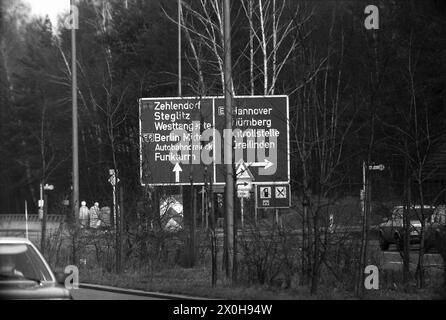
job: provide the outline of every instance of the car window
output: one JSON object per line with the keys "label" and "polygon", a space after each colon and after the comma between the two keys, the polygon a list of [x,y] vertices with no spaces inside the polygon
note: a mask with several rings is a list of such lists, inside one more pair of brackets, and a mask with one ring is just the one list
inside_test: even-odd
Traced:
{"label": "car window", "polygon": [[393,211],[392,215],[392,219],[400,219],[402,218],[403,210],[402,208],[395,208]]}
{"label": "car window", "polygon": [[[434,212],[434,208],[424,208],[423,211],[419,208],[413,208],[409,209],[409,219],[412,220],[419,220],[421,216],[422,212],[424,216],[428,218],[432,216]],[[393,209],[392,219],[402,219],[403,217],[404,210],[402,207],[398,207]]]}
{"label": "car window", "polygon": [[439,207],[432,216],[431,218],[431,222],[436,223],[446,224],[446,207]]}
{"label": "car window", "polygon": [[47,268],[33,247],[26,244],[0,244],[0,281],[11,278],[14,279],[30,279],[42,281],[52,281],[51,275]]}

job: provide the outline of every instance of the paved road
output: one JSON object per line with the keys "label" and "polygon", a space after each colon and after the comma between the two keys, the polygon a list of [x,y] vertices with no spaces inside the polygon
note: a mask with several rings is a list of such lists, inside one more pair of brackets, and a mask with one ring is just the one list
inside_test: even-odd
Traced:
{"label": "paved road", "polygon": [[147,297],[135,295],[116,293],[109,292],[89,289],[82,289],[77,290],[72,290],[71,292],[73,296],[74,300],[162,300],[158,298]]}
{"label": "paved road", "polygon": [[[402,270],[403,265],[403,261],[400,253],[396,247],[391,246],[388,251],[381,252],[381,268],[385,270]],[[443,260],[441,256],[437,253],[428,253],[424,255],[424,266],[429,269],[433,271],[438,270],[443,270]],[[418,247],[412,245],[409,253],[410,257],[410,269],[415,272],[418,261]]]}

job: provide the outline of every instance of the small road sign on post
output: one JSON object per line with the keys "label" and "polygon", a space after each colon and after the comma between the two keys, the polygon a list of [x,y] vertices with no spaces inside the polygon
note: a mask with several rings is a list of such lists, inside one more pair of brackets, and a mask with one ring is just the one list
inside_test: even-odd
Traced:
{"label": "small road sign on post", "polygon": [[385,170],[385,166],[381,164],[382,165],[377,165],[369,166],[369,170],[374,171],[383,171]]}
{"label": "small road sign on post", "polygon": [[249,192],[252,190],[253,186],[252,184],[254,180],[254,178],[251,172],[244,162],[240,161],[237,166],[236,173],[236,181],[237,189],[239,190],[243,190]]}
{"label": "small road sign on post", "polygon": [[243,160],[240,160],[237,165],[236,174],[237,195],[240,199],[241,217],[241,222],[242,230],[244,230],[244,199],[250,199],[251,191],[253,187],[252,183],[253,183],[254,178],[252,174],[247,165]]}
{"label": "small road sign on post", "polygon": [[260,193],[260,199],[264,200],[265,199],[271,199],[272,195],[271,196],[272,192],[271,191],[272,187],[264,186],[262,186],[261,185],[259,195]]}
{"label": "small road sign on post", "polygon": [[112,176],[108,179],[108,181],[113,187],[117,186],[115,185],[120,182],[120,179],[118,178],[114,175]]}
{"label": "small road sign on post", "polygon": [[269,185],[256,185],[256,208],[267,209],[272,209],[289,208],[291,205],[291,190],[289,184],[273,184]]}
{"label": "small road sign on post", "polygon": [[275,188],[275,195],[276,199],[286,199],[288,197],[286,189],[287,189],[286,186],[278,186],[276,187]]}
{"label": "small road sign on post", "polygon": [[243,199],[249,199],[250,197],[250,192],[246,190],[237,190],[237,194],[238,198]]}
{"label": "small road sign on post", "polygon": [[253,190],[253,185],[251,181],[243,181],[240,183],[235,183],[237,184],[237,188],[238,190],[242,190],[250,192]]}

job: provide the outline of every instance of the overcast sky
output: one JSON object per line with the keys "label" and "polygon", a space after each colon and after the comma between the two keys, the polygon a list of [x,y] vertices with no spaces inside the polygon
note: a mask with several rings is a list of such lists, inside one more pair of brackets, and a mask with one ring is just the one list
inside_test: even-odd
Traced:
{"label": "overcast sky", "polygon": [[58,14],[69,11],[70,7],[70,0],[26,0],[31,6],[33,14],[40,15],[44,16],[48,14],[53,24],[56,25],[57,19]]}

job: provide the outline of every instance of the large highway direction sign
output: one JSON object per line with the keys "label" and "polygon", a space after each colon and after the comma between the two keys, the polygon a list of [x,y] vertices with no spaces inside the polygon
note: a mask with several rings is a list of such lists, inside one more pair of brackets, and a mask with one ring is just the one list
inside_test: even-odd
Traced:
{"label": "large highway direction sign", "polygon": [[248,172],[253,184],[288,183],[290,178],[289,123],[289,108],[287,96],[248,96],[244,97],[235,97],[233,103],[233,130],[229,135],[224,129],[224,97],[156,98],[140,99],[140,157],[141,163],[140,172],[141,184],[156,186],[189,185],[192,179],[196,185],[212,182],[217,185],[224,185],[225,181],[224,175],[225,169],[224,142],[227,137],[233,140],[233,162],[237,168],[243,167],[241,174]]}
{"label": "large highway direction sign", "polygon": [[[205,171],[199,156],[202,148],[201,139],[201,133],[204,128],[213,128],[213,99],[207,98],[152,98],[140,100],[140,128],[141,184],[146,185],[162,186],[175,185],[188,185],[192,176],[194,184],[203,184]],[[213,177],[213,165],[210,165],[208,174],[209,180]]]}
{"label": "large highway direction sign", "polygon": [[[234,144],[233,142],[234,163],[238,163],[243,160],[248,169],[253,174],[253,184],[289,182],[290,169],[289,136],[289,108],[287,96],[268,96],[256,97],[250,96],[248,97],[235,97],[233,105],[233,114]],[[225,100],[222,97],[215,100],[215,126],[217,130],[223,131],[225,122],[224,109]],[[223,164],[217,164],[215,167],[215,179],[216,183],[225,183],[225,169]]]}

